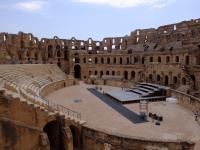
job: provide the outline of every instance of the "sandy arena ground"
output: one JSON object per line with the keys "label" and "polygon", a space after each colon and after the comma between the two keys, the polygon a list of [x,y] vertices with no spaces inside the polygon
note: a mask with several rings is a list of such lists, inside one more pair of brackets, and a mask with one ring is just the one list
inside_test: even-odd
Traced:
{"label": "sandy arena ground", "polygon": [[[118,134],[128,137],[140,137],[150,139],[174,140],[181,139],[188,139],[198,143],[200,143],[200,126],[194,119],[194,117],[191,111],[189,111],[177,104],[168,103],[164,102],[153,102],[149,103],[149,112],[155,113],[158,115],[163,116],[163,121],[160,126],[156,126],[149,117],[146,121],[142,121],[138,119],[139,111],[139,105],[138,103],[122,105],[118,104],[107,96],[100,93],[93,93],[87,89],[95,86],[93,85],[87,85],[82,82],[78,85],[64,88],[54,92],[48,95],[47,99],[54,102],[76,111],[81,112],[82,119],[86,121],[85,127],[87,126],[101,130]],[[103,86],[102,85],[103,91],[118,89],[117,87]]]}

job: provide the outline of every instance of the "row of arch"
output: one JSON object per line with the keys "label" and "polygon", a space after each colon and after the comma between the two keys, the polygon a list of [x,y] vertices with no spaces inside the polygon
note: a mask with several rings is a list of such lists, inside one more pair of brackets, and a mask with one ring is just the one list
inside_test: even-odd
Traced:
{"label": "row of arch", "polygon": [[[99,57],[89,58],[87,59],[85,56],[83,59],[83,63],[87,63],[100,64],[128,64],[139,63],[144,64],[145,62],[145,57],[141,57],[137,56],[138,57],[132,57],[134,58],[128,57],[106,57],[108,58],[104,57],[98,58]],[[189,56],[185,56],[184,60],[185,60],[184,64],[187,65],[191,64],[190,63],[190,58]],[[170,56],[166,56],[165,59],[165,63],[171,63],[172,61],[171,62],[171,58]],[[149,58],[149,62],[155,62],[155,57],[151,56]],[[157,62],[161,63],[163,62],[161,56],[158,56],[157,58]],[[175,63],[179,63],[180,61],[180,60],[179,56],[175,56]]]}
{"label": "row of arch", "polygon": [[168,83],[173,84],[175,84],[180,83],[184,85],[186,85],[187,80],[185,79],[187,78],[183,77],[180,79],[176,76],[174,76],[172,77],[172,81],[170,82],[170,79],[168,75],[162,76],[158,74],[157,76],[156,74],[156,79],[154,79],[152,74],[149,74],[148,77],[147,82],[155,82],[162,83],[160,82],[165,83],[163,84],[167,86],[170,84]]}
{"label": "row of arch", "polygon": [[100,71],[95,70],[92,72],[93,71],[89,71],[89,76],[93,75],[97,76],[101,78],[103,75],[112,76],[120,76],[127,80],[130,79],[132,80],[135,79],[136,75],[135,71],[131,71],[130,73],[127,71],[126,70],[122,72],[123,71],[116,71],[112,70],[114,71],[108,71],[110,70],[104,71],[102,70]]}
{"label": "row of arch", "polygon": [[[44,126],[43,131],[44,132],[47,134],[51,150],[60,150],[69,149],[73,148],[78,149],[82,148],[81,132],[80,129],[73,125],[70,125],[69,128],[71,132],[72,136],[72,140],[69,132],[67,136],[65,132],[63,132],[65,125],[62,125],[60,121],[56,120],[55,120],[48,123]],[[73,142],[73,147],[65,147],[68,146],[70,142]]]}
{"label": "row of arch", "polygon": [[[87,63],[88,61],[88,63],[101,64],[131,64],[131,60],[130,57],[125,57],[127,58],[121,57],[113,57],[115,58],[106,57],[108,58],[102,57],[101,58],[95,57],[93,61],[92,58],[89,58],[87,61],[87,58],[83,58],[83,63]],[[134,63],[138,63],[139,62],[139,58],[137,57],[134,58]],[[142,57],[142,64],[144,64],[144,57]]]}
{"label": "row of arch", "polygon": [[48,60],[50,58],[54,58],[54,56],[55,54],[57,58],[63,57],[62,56],[63,54],[64,60],[67,60],[69,56],[69,54],[68,47],[64,47],[64,49],[60,49],[62,48],[58,45],[56,47],[54,52],[53,47],[52,45],[49,45],[47,49],[47,54]]}

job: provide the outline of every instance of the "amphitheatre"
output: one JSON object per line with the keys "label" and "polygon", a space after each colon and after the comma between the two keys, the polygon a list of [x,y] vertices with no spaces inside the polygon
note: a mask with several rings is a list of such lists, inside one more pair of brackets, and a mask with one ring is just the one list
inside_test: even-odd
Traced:
{"label": "amphitheatre", "polygon": [[123,37],[111,37],[105,38],[101,41],[96,41],[90,38],[86,41],[77,39],[74,37],[70,39],[61,39],[56,36],[52,38],[37,38],[33,34],[20,32],[16,34],[0,32],[0,149],[5,150],[93,150],[200,150],[200,18],[192,20],[161,26],[156,29],[152,28],[148,29],[138,29]]}

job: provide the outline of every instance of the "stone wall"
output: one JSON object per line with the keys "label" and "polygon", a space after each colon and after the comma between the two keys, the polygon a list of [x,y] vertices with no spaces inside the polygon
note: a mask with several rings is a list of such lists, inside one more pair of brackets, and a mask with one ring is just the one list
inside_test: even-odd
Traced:
{"label": "stone wall", "polygon": [[[24,101],[23,103],[19,98],[14,98],[10,95],[4,95],[1,92],[0,97],[0,130],[0,149],[31,149],[37,146],[41,147],[41,149],[48,149],[49,145],[49,144],[47,136],[43,135],[43,128],[45,124],[52,120],[56,119],[54,118],[49,118],[47,113],[43,111],[38,107],[39,108],[34,108],[33,104],[32,106],[28,105],[29,104]],[[43,139],[45,143],[42,143]]]}
{"label": "stone wall", "polygon": [[78,84],[78,81],[73,79],[67,79],[65,80],[57,81],[44,86],[45,87],[41,88],[40,92],[40,96],[44,97],[50,93],[52,92],[68,86],[70,86]]}
{"label": "stone wall", "polygon": [[200,99],[187,94],[179,91],[173,90],[171,90],[171,96],[177,98],[179,104],[184,107],[192,111],[196,110],[200,110]]}
{"label": "stone wall", "polygon": [[82,136],[83,134],[83,149],[86,150],[133,150],[159,150],[163,149],[168,150],[184,150],[182,149],[189,150],[193,150],[194,146],[194,143],[187,141],[165,141],[150,139],[133,138],[129,137],[125,137],[121,135],[114,135],[114,133],[109,133],[95,130],[90,128],[85,127],[84,126]]}

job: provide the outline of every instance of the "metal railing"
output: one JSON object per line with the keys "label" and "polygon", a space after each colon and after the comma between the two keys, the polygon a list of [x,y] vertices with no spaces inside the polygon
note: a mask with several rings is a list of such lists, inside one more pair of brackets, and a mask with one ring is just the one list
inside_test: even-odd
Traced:
{"label": "metal railing", "polygon": [[[12,84],[16,86],[19,95],[24,97],[25,96],[29,97],[33,96],[33,97],[41,102],[46,105],[47,105],[47,106],[49,110],[51,109],[55,110],[59,112],[61,112],[78,120],[81,120],[81,113],[74,111],[61,105],[53,103],[54,102],[50,102],[50,101],[35,94],[28,93],[27,91],[28,90],[12,81],[10,81],[4,77],[0,76],[0,78],[1,78],[7,82]],[[26,99],[26,100],[30,101],[27,99]],[[29,94],[31,95],[28,95]]]}

